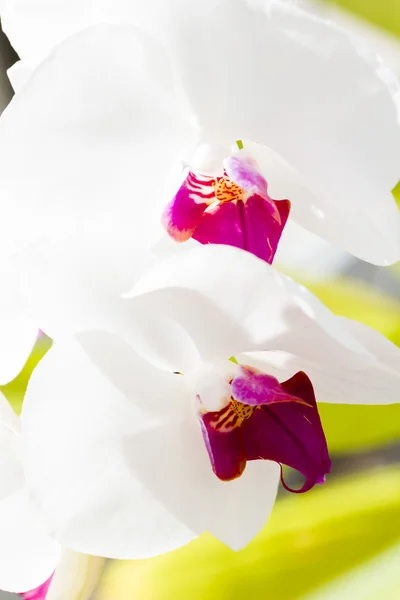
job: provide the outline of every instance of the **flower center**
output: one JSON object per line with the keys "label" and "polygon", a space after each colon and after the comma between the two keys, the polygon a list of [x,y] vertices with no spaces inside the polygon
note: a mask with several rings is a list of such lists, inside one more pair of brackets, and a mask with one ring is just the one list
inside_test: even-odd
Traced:
{"label": "flower center", "polygon": [[230,403],[230,408],[232,412],[236,415],[239,420],[240,426],[244,420],[250,418],[255,410],[254,407],[246,405],[233,399],[232,399]]}
{"label": "flower center", "polygon": [[228,405],[219,411],[211,412],[208,413],[208,424],[212,429],[221,433],[225,433],[229,432],[233,429],[241,426],[244,420],[250,418],[255,410],[254,407],[248,406],[231,398],[231,399]]}
{"label": "flower center", "polygon": [[242,188],[234,182],[225,174],[223,177],[215,179],[212,184],[215,191],[215,200],[222,203],[225,202],[244,200],[244,192]]}

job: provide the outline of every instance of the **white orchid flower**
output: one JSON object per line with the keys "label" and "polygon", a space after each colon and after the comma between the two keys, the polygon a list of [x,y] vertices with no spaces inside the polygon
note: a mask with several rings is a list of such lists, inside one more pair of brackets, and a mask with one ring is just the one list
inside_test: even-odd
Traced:
{"label": "white orchid flower", "polygon": [[68,550],[61,550],[59,544],[46,534],[39,516],[35,511],[34,505],[30,502],[24,476],[19,419],[12,410],[5,397],[0,392],[0,446],[1,450],[0,475],[0,589],[18,593],[26,600],[86,600],[91,594],[104,568],[104,559],[82,555]]}
{"label": "white orchid flower", "polygon": [[[400,256],[400,218],[391,191],[400,178],[399,84],[381,61],[339,28],[288,4],[238,0],[206,0],[200,3],[172,0],[89,2],[2,0],[4,27],[24,60],[39,61],[53,52],[29,79],[8,108],[0,123],[0,198],[7,216],[4,245],[19,233],[24,242],[45,235],[68,234],[113,224],[117,228],[126,227],[143,218],[147,237],[152,236],[163,214],[163,224],[175,239],[183,240],[191,235],[203,242],[225,242],[247,248],[271,262],[291,205],[290,219],[359,257],[378,264],[394,263]],[[120,24],[96,27],[69,38],[52,52],[54,44],[73,33],[100,21]],[[182,165],[189,166],[190,171],[183,183]],[[237,140],[244,150],[231,151]]]}
{"label": "white orchid flower", "polygon": [[[387,403],[398,402],[400,351],[382,336],[362,324],[332,315],[311,293],[252,254],[229,246],[208,245],[186,248],[155,264],[140,276],[129,293],[120,298],[127,270],[121,265],[121,277],[109,265],[122,254],[121,249],[99,243],[108,261],[104,269],[95,267],[103,262],[95,242],[77,240],[64,243],[73,250],[67,263],[66,253],[56,245],[42,255],[48,269],[44,281],[55,279],[52,298],[42,310],[55,325],[64,318],[75,335],[69,336],[65,330],[32,374],[22,412],[25,468],[29,487],[46,525],[60,543],[80,552],[119,558],[145,557],[165,552],[183,544],[207,530],[235,550],[247,544],[265,523],[274,503],[282,462],[298,470],[306,479],[301,492],[324,480],[330,464],[316,402]],[[32,276],[32,292],[41,306],[40,281]],[[126,262],[130,261],[127,241]]]}

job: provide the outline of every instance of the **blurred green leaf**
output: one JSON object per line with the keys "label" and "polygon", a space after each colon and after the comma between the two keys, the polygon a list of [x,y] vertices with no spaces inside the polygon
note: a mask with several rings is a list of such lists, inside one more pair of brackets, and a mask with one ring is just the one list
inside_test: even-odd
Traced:
{"label": "blurred green leaf", "polygon": [[400,405],[376,406],[367,406],[319,404],[321,418],[327,439],[329,450],[331,455],[369,449],[387,443],[399,441],[400,437]]}
{"label": "blurred green leaf", "polygon": [[324,1],[340,6],[396,35],[400,37],[400,4],[398,0],[326,0]]}
{"label": "blurred green leaf", "polygon": [[[273,600],[294,600],[369,560],[400,541],[400,471],[392,468],[335,481],[301,496],[287,496],[278,502],[266,527],[244,551],[234,553],[206,533],[185,547],[157,558],[134,562],[122,561],[111,564],[95,600],[127,600],[133,598],[137,600],[213,599],[224,600],[260,600],[266,598]],[[251,506],[244,506],[242,510],[251,510]]]}
{"label": "blurred green leaf", "polygon": [[379,599],[390,600],[398,600],[399,596],[400,578],[399,566],[400,556],[400,544],[399,544],[353,570],[334,580],[322,588],[313,593],[303,596],[301,600],[375,600]]}

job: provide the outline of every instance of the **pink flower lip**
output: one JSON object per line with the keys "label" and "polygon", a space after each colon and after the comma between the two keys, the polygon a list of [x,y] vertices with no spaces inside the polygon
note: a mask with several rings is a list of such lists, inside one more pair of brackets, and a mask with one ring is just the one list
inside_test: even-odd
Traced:
{"label": "pink flower lip", "polygon": [[312,384],[305,372],[299,372],[287,381],[280,383],[273,377],[250,367],[240,366],[238,375],[231,382],[232,395],[231,402],[220,411],[199,413],[203,437],[214,473],[223,481],[228,481],[239,477],[243,472],[249,460],[271,460],[291,467],[302,473],[305,478],[304,484],[299,490],[289,489],[281,473],[282,483],[286,489],[295,493],[308,491],[317,483],[323,483],[331,465],[325,437],[319,415]]}
{"label": "pink flower lip", "polygon": [[268,263],[272,263],[283,230],[290,212],[290,200],[275,201],[269,197],[267,182],[259,172],[254,162],[246,156],[235,155],[224,160],[224,176],[216,177],[190,172],[175,196],[163,212],[162,223],[168,234],[178,242],[183,242],[192,237],[202,244],[226,244],[249,251]]}

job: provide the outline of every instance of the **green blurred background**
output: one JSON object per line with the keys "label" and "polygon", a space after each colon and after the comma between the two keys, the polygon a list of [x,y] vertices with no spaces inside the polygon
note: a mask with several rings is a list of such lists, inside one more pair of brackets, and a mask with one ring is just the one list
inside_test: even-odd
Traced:
{"label": "green blurred background", "polygon": [[[350,406],[319,405],[333,463],[333,470],[325,485],[300,496],[281,493],[267,526],[245,550],[234,553],[206,534],[182,549],[155,559],[139,561],[110,561],[94,597],[98,600],[237,600],[400,600],[400,404],[391,406]],[[357,319],[379,330],[400,346],[400,268],[379,269],[336,254],[324,244],[311,240],[305,268],[301,268],[286,257],[281,267],[310,287],[335,313]],[[327,0],[323,2],[306,2],[309,8],[368,38],[400,76],[400,0]],[[19,378],[2,389],[19,413],[24,391],[31,370],[49,346],[49,341],[43,336]],[[400,188],[394,191],[400,201]],[[251,506],[244,506],[242,511],[251,510]]]}

